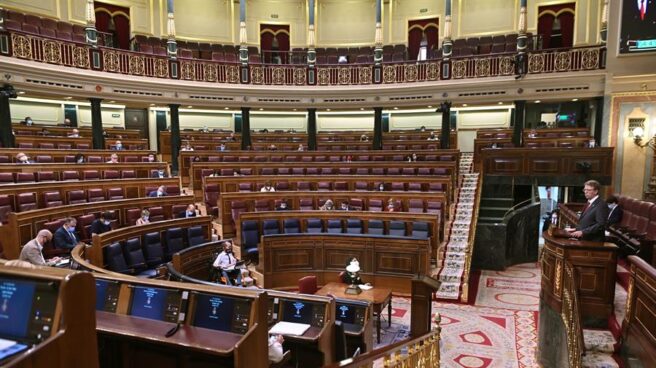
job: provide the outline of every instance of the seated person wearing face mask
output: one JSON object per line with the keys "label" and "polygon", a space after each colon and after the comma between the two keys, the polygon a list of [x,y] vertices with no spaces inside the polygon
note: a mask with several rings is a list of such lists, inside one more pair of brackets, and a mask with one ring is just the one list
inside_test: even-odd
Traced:
{"label": "seated person wearing face mask", "polygon": [[279,205],[276,207],[276,211],[283,211],[290,210],[289,206],[288,205],[286,200],[282,200]]}
{"label": "seated person wearing face mask", "polygon": [[110,223],[111,213],[107,212],[101,213],[99,218],[93,221],[90,226],[90,230],[91,234],[101,234],[110,231],[111,229]]}
{"label": "seated person wearing face mask", "polygon": [[163,186],[157,187],[159,188],[155,191],[151,191],[148,195],[150,197],[160,197],[167,196],[166,189],[166,187],[162,185]]}
{"label": "seated person wearing face mask", "polygon": [[185,218],[196,217],[196,208],[194,204],[189,204],[186,210],[180,213],[178,217],[181,218]]}
{"label": "seated person wearing face mask", "polygon": [[20,122],[28,126],[32,126],[33,125],[33,121],[31,117],[29,117],[29,116],[25,118],[23,122]]}
{"label": "seated person wearing face mask", "polygon": [[151,153],[152,154],[148,154],[147,158],[147,162],[154,162],[156,161],[155,156],[155,155]]}
{"label": "seated person wearing face mask", "polygon": [[79,243],[79,239],[75,233],[75,229],[77,222],[75,218],[69,218],[71,217],[65,219],[63,226],[56,230],[53,240],[54,247],[60,249],[72,249]]}
{"label": "seated person wearing face mask", "polygon": [[111,145],[111,149],[114,150],[123,150],[122,142],[119,140],[118,139],[112,147]]}
{"label": "seated person wearing face mask", "polygon": [[142,212],[141,216],[140,218],[136,220],[136,225],[142,225],[150,223],[149,218],[149,210],[145,209]]}
{"label": "seated person wearing face mask", "polygon": [[167,178],[168,176],[166,172],[162,169],[158,169],[160,170],[153,170],[152,174],[152,178]]}
{"label": "seated person wearing face mask", "polygon": [[347,202],[341,202],[339,210],[344,211],[349,211],[353,210],[349,205]]}

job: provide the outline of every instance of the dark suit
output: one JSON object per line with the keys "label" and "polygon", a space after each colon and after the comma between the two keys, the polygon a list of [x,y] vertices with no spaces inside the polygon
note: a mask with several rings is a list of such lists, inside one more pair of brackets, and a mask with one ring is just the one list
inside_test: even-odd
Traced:
{"label": "dark suit", "polygon": [[191,215],[187,215],[187,211],[186,210],[179,213],[178,218],[185,218],[192,217],[196,217],[196,213],[195,212]]}
{"label": "dark suit", "polygon": [[156,171],[152,173],[151,177],[154,178],[166,178],[168,177],[166,172],[163,173],[161,177],[158,171]]}
{"label": "dark suit", "polygon": [[578,225],[575,229],[582,231],[583,235],[581,239],[591,241],[605,241],[605,230],[608,217],[608,206],[599,196],[595,201],[591,203],[585,211],[580,216]]}
{"label": "dark suit", "polygon": [[623,215],[623,210],[618,204],[613,210],[609,210],[609,214],[607,222],[607,226],[610,226],[621,222]]}
{"label": "dark suit", "polygon": [[111,225],[105,225],[100,219],[96,219],[91,223],[90,228],[90,233],[101,234],[105,232],[107,232],[111,230]]}
{"label": "dark suit", "polygon": [[[151,191],[148,195],[148,197],[158,197],[158,193],[157,191]],[[165,193],[161,193],[163,194],[159,195],[160,197],[162,196],[166,196],[167,194]]]}
{"label": "dark suit", "polygon": [[75,234],[68,232],[62,225],[54,234],[53,243],[56,248],[63,249],[71,249],[75,247],[79,242],[79,238]]}

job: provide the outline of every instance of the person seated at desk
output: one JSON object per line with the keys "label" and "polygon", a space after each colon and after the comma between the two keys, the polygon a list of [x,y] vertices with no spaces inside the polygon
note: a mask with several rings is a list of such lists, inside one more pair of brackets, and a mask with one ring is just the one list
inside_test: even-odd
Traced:
{"label": "person seated at desk", "polygon": [[55,231],[53,243],[55,248],[62,249],[72,249],[79,243],[79,239],[75,233],[75,228],[77,224],[77,219],[70,217],[68,217],[60,228]]}
{"label": "person seated at desk", "polygon": [[368,136],[365,134],[364,134],[360,136],[360,141],[363,142],[368,142],[369,140]]}
{"label": "person seated at desk", "polygon": [[149,210],[147,209],[143,209],[145,210],[142,210],[141,216],[140,218],[136,220],[136,225],[144,225],[150,223],[149,218]]}
{"label": "person seated at desk", "polygon": [[80,137],[79,130],[77,129],[73,129],[71,133],[68,136],[68,137],[73,138],[78,138]]}
{"label": "person seated at desk", "polygon": [[305,149],[305,148],[303,144],[299,144],[299,147],[298,145],[297,151],[301,152],[306,150]]}
{"label": "person seated at desk", "polygon": [[167,178],[168,176],[164,169],[160,169],[152,172],[152,178]]}
{"label": "person seated at desk", "polygon": [[180,213],[179,213],[178,217],[181,218],[187,218],[196,217],[196,206],[193,204],[189,204],[186,210]]}
{"label": "person seated at desk", "polygon": [[320,210],[334,210],[334,204],[332,200],[328,199],[319,209]]}
{"label": "person seated at desk", "polygon": [[16,163],[21,164],[32,164],[32,163],[29,158],[25,153],[21,152],[20,152],[15,156],[16,162]]}
{"label": "person seated at desk", "polygon": [[44,266],[47,264],[43,256],[42,249],[43,251],[43,245],[49,241],[53,238],[53,234],[47,229],[44,229],[39,231],[36,237],[25,244],[22,249],[19,258],[19,260],[28,262],[33,265]]}
{"label": "person seated at desk", "polygon": [[[238,261],[236,257],[232,254],[232,243],[228,241],[224,243],[224,249],[217,257],[213,263],[213,267],[218,269],[221,273],[224,278],[227,285],[241,285],[241,270],[235,268]],[[232,277],[236,277],[236,282],[233,282]]]}
{"label": "person seated at desk", "polygon": [[360,270],[359,261],[354,257],[349,260],[349,262],[346,267],[346,272],[342,272],[342,282],[349,285],[358,285],[363,284],[363,282],[359,275]]}
{"label": "person seated at desk", "polygon": [[187,142],[186,143],[181,149],[181,151],[194,151],[194,148],[189,144],[191,143]]}
{"label": "person seated at desk", "polygon": [[90,228],[91,235],[96,234],[101,234],[107,232],[111,230],[111,224],[110,219],[112,216],[110,212],[102,212],[99,218],[95,220],[91,223]]}
{"label": "person seated at desk", "polygon": [[235,135],[234,133],[230,133],[229,136],[227,136],[225,140],[231,142],[235,142],[236,140]]}
{"label": "person seated at desk", "polygon": [[393,199],[389,199],[388,201],[387,208],[386,212],[396,212],[396,208],[395,203]]}
{"label": "person seated at desk", "polygon": [[150,197],[160,197],[167,196],[166,189],[166,188],[163,184],[161,187],[160,185],[156,191],[152,191],[147,195]]}
{"label": "person seated at desk", "polygon": [[342,201],[344,202],[341,202],[339,210],[342,211],[352,211],[353,209],[346,201]]}
{"label": "person seated at desk", "polygon": [[608,204],[609,212],[606,226],[610,226],[621,222],[623,215],[623,209],[619,206],[617,197],[611,194],[606,200],[607,206]]}
{"label": "person seated at desk", "polygon": [[86,159],[84,155],[85,154],[79,153],[77,154],[76,154],[74,159],[76,164],[81,164],[86,162]]}
{"label": "person seated at desk", "polygon": [[114,145],[110,147],[113,150],[124,150],[123,145],[122,147],[122,142],[119,140],[117,140]]}
{"label": "person seated at desk", "polygon": [[33,125],[33,121],[31,117],[28,116],[27,118],[26,116],[24,120],[19,123],[24,125],[31,126]]}
{"label": "person seated at desk", "polygon": [[275,192],[275,188],[272,186],[271,182],[266,182],[262,188],[259,190],[262,192]]}
{"label": "person seated at desk", "polygon": [[69,118],[65,118],[63,123],[62,126],[69,127],[73,126],[72,125],[72,123],[70,119]]}
{"label": "person seated at desk", "polygon": [[218,149],[217,147],[218,151],[222,151],[220,152],[226,151],[226,147],[225,144],[221,143],[218,147]]}
{"label": "person seated at desk", "polygon": [[278,206],[276,207],[276,211],[286,211],[291,209],[289,207],[286,200],[282,200]]}
{"label": "person seated at desk", "polygon": [[156,158],[154,154],[153,153],[149,153],[151,154],[148,154],[147,158],[147,162],[156,162]]}
{"label": "person seated at desk", "polygon": [[436,135],[434,131],[432,131],[427,139],[429,141],[438,141],[439,139],[440,138]]}
{"label": "person seated at desk", "polygon": [[114,153],[110,155],[110,159],[106,162],[109,163],[113,163],[111,164],[118,163],[119,163],[119,159],[117,154],[115,153]]}
{"label": "person seated at desk", "polygon": [[282,345],[284,341],[284,337],[281,335],[272,335],[269,337],[268,354],[268,358],[271,363],[279,363],[283,358],[284,353],[283,352],[283,347]]}

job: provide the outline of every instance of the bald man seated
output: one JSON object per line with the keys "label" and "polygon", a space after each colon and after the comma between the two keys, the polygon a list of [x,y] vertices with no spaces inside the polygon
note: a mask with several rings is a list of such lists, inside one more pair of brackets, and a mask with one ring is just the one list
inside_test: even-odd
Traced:
{"label": "bald man seated", "polygon": [[44,229],[39,231],[36,237],[25,244],[22,249],[18,260],[26,261],[34,265],[42,266],[46,266],[46,262],[43,256],[42,250],[44,244],[52,239],[53,235],[48,229]]}

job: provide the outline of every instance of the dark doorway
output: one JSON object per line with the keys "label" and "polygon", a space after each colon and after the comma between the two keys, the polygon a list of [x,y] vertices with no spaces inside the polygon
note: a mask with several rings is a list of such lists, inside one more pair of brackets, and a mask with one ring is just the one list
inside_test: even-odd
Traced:
{"label": "dark doorway", "polygon": [[125,109],[125,129],[135,129],[140,131],[140,138],[149,138],[149,131],[147,109]]}
{"label": "dark doorway", "polygon": [[576,3],[554,4],[556,5],[540,6],[538,9],[538,33],[541,37],[542,41],[542,48],[546,49],[553,48],[557,48],[572,47],[575,23],[575,10]]}

